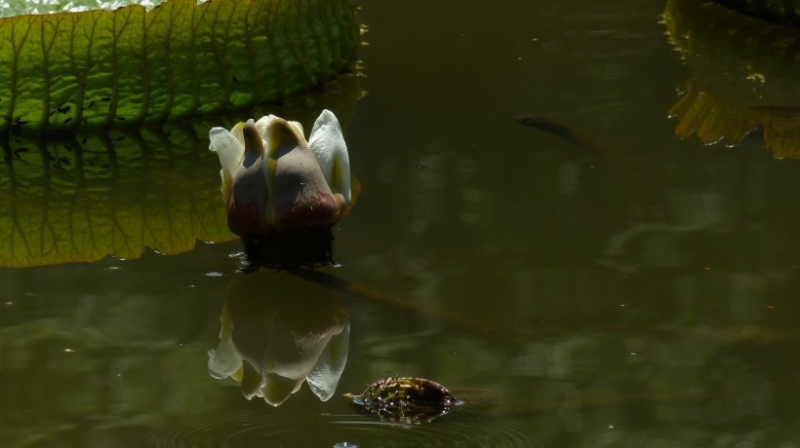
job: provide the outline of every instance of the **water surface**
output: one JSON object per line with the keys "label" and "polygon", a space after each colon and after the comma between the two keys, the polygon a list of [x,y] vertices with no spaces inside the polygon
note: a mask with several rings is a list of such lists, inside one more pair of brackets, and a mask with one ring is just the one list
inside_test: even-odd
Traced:
{"label": "water surface", "polygon": [[[350,314],[349,358],[334,398],[321,403],[305,385],[279,408],[243,398],[235,381],[211,379],[206,370],[207,351],[218,344],[219,319],[230,286],[245,274],[237,273],[238,242],[198,243],[193,251],[164,256],[148,250],[141,258],[0,269],[0,440],[13,447],[92,446],[348,446],[637,446],[800,447],[798,304],[800,223],[800,164],[771,157],[756,134],[734,148],[675,138],[676,121],[667,116],[692,68],[682,63],[659,22],[665,2],[538,2],[418,1],[391,2],[363,0],[360,18],[369,26],[361,87],[368,91],[344,121],[351,162],[364,188],[354,212],[335,227],[337,268],[323,271],[353,287],[348,293],[329,285],[328,291]],[[338,393],[362,391],[368,383],[390,375],[421,376],[475,394],[478,403],[416,428],[392,425],[354,411]],[[540,115],[591,136],[604,150],[590,151],[544,131],[518,125],[511,117],[522,114]],[[218,162],[204,154],[196,163],[211,194],[218,188]],[[266,271],[272,277],[268,297],[291,297],[294,278]],[[147,182],[179,182],[156,175]]]}

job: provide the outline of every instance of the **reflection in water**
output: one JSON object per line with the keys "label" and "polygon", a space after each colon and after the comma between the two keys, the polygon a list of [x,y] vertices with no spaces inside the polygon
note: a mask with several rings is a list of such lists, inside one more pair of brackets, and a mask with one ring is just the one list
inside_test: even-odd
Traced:
{"label": "reflection in water", "polygon": [[140,257],[147,247],[167,255],[185,252],[194,248],[197,240],[219,242],[231,240],[234,236],[225,228],[224,215],[215,190],[210,187],[213,177],[210,171],[214,165],[213,155],[197,154],[202,141],[193,127],[174,126],[162,131],[145,130],[126,132],[111,132],[46,141],[11,136],[0,139],[5,157],[0,170],[0,266],[19,267],[80,261],[97,261],[110,254],[127,259]]}
{"label": "reflection in water", "polygon": [[289,276],[262,271],[241,277],[231,284],[221,316],[220,342],[216,350],[209,350],[208,372],[213,378],[222,379],[230,377],[241,383],[241,391],[248,400],[257,395],[273,406],[279,406],[301,387],[303,380],[307,382],[313,392],[323,401],[330,399],[334,394],[347,360],[350,328],[348,314],[341,303],[321,287]]}
{"label": "reflection in water", "polygon": [[724,140],[733,145],[737,144],[749,133],[757,129],[762,129],[765,147],[777,158],[800,158],[800,128],[798,124],[800,95],[795,76],[799,70],[796,48],[800,38],[800,30],[791,26],[777,26],[765,21],[744,16],[718,5],[690,0],[671,0],[668,4],[664,17],[671,40],[692,70],[693,75],[683,86],[680,99],[670,112],[680,118],[675,134],[684,138],[694,133],[704,143],[709,144]]}
{"label": "reflection in water", "polygon": [[[208,116],[190,123],[175,123],[156,128],[104,132],[66,137],[50,136],[46,140],[7,135],[0,139],[0,267],[22,267],[73,262],[97,261],[109,255],[127,259],[139,258],[147,248],[166,254],[182,253],[193,249],[198,241],[215,242],[231,241],[236,237],[227,229],[224,205],[220,199],[216,171],[219,165],[216,155],[208,151],[207,131],[215,124],[231,125],[248,114],[260,116],[264,111],[255,109],[233,115]],[[359,77],[343,75],[325,85],[322,91],[285,101],[281,106],[270,106],[271,111],[292,117],[308,127],[323,108],[331,109],[346,124],[363,94]]]}

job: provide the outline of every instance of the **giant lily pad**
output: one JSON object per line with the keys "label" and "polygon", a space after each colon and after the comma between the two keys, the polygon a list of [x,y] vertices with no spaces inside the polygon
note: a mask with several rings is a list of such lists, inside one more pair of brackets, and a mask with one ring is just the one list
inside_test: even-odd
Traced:
{"label": "giant lily pad", "polygon": [[355,7],[350,0],[216,0],[198,4],[193,0],[170,0],[148,11],[141,5],[126,6],[113,11],[97,10],[69,13],[14,16],[0,19],[0,130],[14,130],[32,133],[72,132],[76,130],[151,124],[193,116],[213,114],[281,100],[314,89],[346,70],[353,60],[359,45],[360,27],[355,18]]}

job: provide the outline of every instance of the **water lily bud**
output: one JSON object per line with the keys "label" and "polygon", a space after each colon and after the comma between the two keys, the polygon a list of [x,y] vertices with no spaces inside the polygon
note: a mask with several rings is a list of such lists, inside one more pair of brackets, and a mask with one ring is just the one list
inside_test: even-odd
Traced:
{"label": "water lily bud", "polygon": [[309,143],[304,139],[302,125],[271,115],[238,124],[228,131],[220,127],[212,128],[209,134],[211,150],[217,152],[221,163],[222,193],[228,212],[228,223],[230,230],[240,236],[265,235],[275,231],[301,227],[329,226],[349,213],[354,201],[347,148],[338,121],[332,111],[324,110],[313,127]]}

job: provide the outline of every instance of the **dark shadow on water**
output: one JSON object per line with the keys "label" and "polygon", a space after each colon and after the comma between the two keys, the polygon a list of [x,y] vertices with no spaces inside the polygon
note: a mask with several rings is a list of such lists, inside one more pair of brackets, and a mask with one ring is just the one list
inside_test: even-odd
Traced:
{"label": "dark shadow on water", "polygon": [[281,270],[302,267],[310,268],[336,265],[333,256],[333,248],[334,238],[332,232],[332,225],[322,227],[301,227],[259,236],[249,236],[242,238],[246,258],[243,262],[242,271],[247,272],[253,272],[262,268]]}

